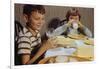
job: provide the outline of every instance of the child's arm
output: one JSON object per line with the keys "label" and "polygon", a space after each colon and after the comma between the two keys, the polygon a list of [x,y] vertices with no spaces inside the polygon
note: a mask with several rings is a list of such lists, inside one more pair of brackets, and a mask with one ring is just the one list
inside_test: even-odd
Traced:
{"label": "child's arm", "polygon": [[79,22],[79,26],[81,27],[79,27],[84,34],[89,37],[92,37],[92,33],[91,32],[87,27],[83,25]]}
{"label": "child's arm", "polygon": [[50,39],[46,41],[41,47],[34,57],[29,61],[28,62],[27,64],[30,64],[36,61],[43,53],[49,49],[56,47],[54,46],[54,42],[55,43],[57,42],[53,39]]}
{"label": "child's arm", "polygon": [[60,35],[66,31],[68,26],[68,24],[65,24],[57,28],[53,31],[52,35],[56,36]]}

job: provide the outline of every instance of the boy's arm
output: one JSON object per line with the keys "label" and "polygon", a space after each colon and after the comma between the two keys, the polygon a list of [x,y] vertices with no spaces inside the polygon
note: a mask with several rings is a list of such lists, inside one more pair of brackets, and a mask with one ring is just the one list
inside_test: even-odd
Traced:
{"label": "boy's arm", "polygon": [[36,54],[32,59],[27,62],[27,64],[30,64],[34,62],[46,51],[51,48],[55,47],[53,44],[57,41],[50,40],[48,40],[45,42],[44,43]]}
{"label": "boy's arm", "polygon": [[25,54],[21,55],[21,62],[22,64],[26,64],[30,59],[30,55],[28,54]]}
{"label": "boy's arm", "polygon": [[34,62],[48,49],[48,47],[44,45],[42,46],[41,47],[34,57],[30,60],[26,63],[29,64],[30,64]]}
{"label": "boy's arm", "polygon": [[85,35],[91,38],[92,36],[92,34],[90,30],[85,26],[80,23],[79,22],[80,28]]}
{"label": "boy's arm", "polygon": [[55,29],[52,34],[53,35],[55,36],[60,35],[66,31],[68,26],[68,24],[65,24]]}

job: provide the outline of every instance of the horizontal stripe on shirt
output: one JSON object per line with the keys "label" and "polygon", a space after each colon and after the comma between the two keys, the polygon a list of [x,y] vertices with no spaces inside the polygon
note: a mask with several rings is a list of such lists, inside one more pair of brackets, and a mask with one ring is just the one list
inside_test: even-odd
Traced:
{"label": "horizontal stripe on shirt", "polygon": [[18,43],[18,45],[22,43],[25,43],[31,45],[30,42],[24,41],[22,41]]}
{"label": "horizontal stripe on shirt", "polygon": [[18,46],[18,48],[23,48],[23,47],[27,48],[31,48],[31,45],[26,43],[20,43]]}
{"label": "horizontal stripe on shirt", "polygon": [[18,40],[17,42],[19,43],[20,42],[25,41],[30,43],[31,42],[29,38],[25,36],[21,36]]}
{"label": "horizontal stripe on shirt", "polygon": [[18,54],[25,54],[28,53],[26,54],[31,54],[31,50],[27,49],[19,49]]}

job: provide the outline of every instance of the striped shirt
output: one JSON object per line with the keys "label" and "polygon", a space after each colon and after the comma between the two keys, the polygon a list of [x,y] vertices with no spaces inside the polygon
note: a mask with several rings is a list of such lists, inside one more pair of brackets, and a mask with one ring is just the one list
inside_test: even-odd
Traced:
{"label": "striped shirt", "polygon": [[41,42],[41,38],[39,32],[37,31],[36,30],[37,34],[36,36],[33,36],[31,32],[26,28],[24,26],[23,31],[22,33],[22,30],[19,34],[18,41],[17,40],[18,46],[18,54],[31,54],[31,53],[34,49],[35,48],[39,46],[40,46]]}

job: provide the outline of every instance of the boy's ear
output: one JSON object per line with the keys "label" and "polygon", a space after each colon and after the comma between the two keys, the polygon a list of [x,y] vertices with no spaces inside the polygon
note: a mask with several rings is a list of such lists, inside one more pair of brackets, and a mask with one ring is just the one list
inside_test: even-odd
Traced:
{"label": "boy's ear", "polygon": [[24,14],[23,15],[23,19],[24,18],[26,24],[28,21],[28,15]]}

